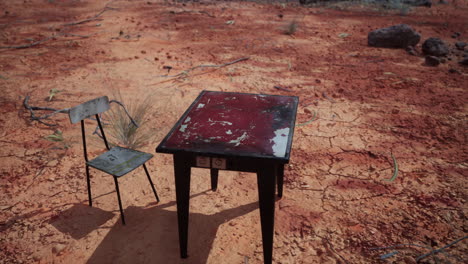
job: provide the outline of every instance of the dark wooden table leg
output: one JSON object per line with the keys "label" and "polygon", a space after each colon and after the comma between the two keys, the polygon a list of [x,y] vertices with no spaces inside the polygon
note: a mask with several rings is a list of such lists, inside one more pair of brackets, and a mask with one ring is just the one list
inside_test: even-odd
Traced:
{"label": "dark wooden table leg", "polygon": [[219,170],[217,169],[210,169],[211,183],[211,187],[212,191],[216,191],[217,189],[218,182],[218,178]]}
{"label": "dark wooden table leg", "polygon": [[259,200],[261,223],[262,239],[263,241],[264,261],[265,264],[271,264],[272,262],[273,239],[274,231],[274,220],[275,198],[276,175],[277,171],[276,166],[266,165],[261,168],[257,173],[258,188],[259,196]]}
{"label": "dark wooden table leg", "polygon": [[281,198],[282,198],[283,194],[283,190],[284,172],[284,164],[278,164],[277,167],[277,179],[278,197]]}
{"label": "dark wooden table leg", "polygon": [[186,157],[182,155],[174,154],[174,172],[175,176],[176,196],[177,208],[178,224],[179,236],[180,252],[181,258],[187,258],[188,231],[189,215],[189,206],[190,188],[191,168]]}

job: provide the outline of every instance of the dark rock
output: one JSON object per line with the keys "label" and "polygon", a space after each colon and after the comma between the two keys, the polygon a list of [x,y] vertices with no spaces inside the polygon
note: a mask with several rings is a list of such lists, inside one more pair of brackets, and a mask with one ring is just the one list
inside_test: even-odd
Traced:
{"label": "dark rock", "polygon": [[299,0],[299,3],[302,5],[306,5],[319,2],[319,0]]}
{"label": "dark rock", "polygon": [[422,6],[431,7],[432,5],[432,1],[430,0],[403,0],[402,2],[407,5],[414,6]]}
{"label": "dark rock", "polygon": [[454,32],[454,35],[453,33],[452,38],[457,38],[461,36],[461,33],[459,32]]}
{"label": "dark rock", "polygon": [[440,63],[446,63],[447,59],[446,61],[446,58],[442,58],[444,57],[440,58],[439,59]]}
{"label": "dark rock", "polygon": [[418,56],[418,52],[416,50],[413,46],[409,46],[405,49],[407,53],[414,56]]}
{"label": "dark rock", "polygon": [[422,47],[422,51],[427,55],[440,56],[444,56],[448,54],[449,50],[447,46],[441,39],[437,38],[429,38],[423,43]]}
{"label": "dark rock", "polygon": [[465,57],[463,60],[459,61],[459,64],[466,66],[468,66],[468,57]]}
{"label": "dark rock", "polygon": [[464,49],[467,44],[464,42],[458,41],[460,42],[456,42],[455,45],[455,47],[459,50],[464,50]]}
{"label": "dark rock", "polygon": [[438,57],[434,56],[426,56],[425,59],[425,64],[428,66],[438,66],[440,63],[440,61]]}
{"label": "dark rock", "polygon": [[439,0],[439,4],[448,4],[448,1],[444,0]]}
{"label": "dark rock", "polygon": [[420,40],[421,36],[409,26],[405,24],[401,24],[379,29],[369,32],[368,37],[368,45],[374,47],[397,48],[405,48],[409,46],[415,46]]}
{"label": "dark rock", "polygon": [[458,70],[451,68],[449,69],[449,73],[460,73]]}

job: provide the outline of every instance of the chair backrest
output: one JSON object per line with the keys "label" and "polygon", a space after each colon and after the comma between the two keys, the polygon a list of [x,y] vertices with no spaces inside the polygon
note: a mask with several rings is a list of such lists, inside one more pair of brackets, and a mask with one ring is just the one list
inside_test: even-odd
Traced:
{"label": "chair backrest", "polygon": [[69,117],[72,124],[74,124],[82,120],[97,114],[99,114],[108,110],[109,110],[110,106],[109,104],[109,100],[107,96],[102,96],[86,102],[74,107],[70,109],[69,113]]}

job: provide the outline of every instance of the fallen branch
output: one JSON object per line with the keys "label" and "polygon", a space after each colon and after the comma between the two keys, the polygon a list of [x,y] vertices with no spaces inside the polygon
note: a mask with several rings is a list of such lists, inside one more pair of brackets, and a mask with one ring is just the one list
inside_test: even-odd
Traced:
{"label": "fallen branch", "polygon": [[190,72],[198,68],[219,68],[234,64],[239,62],[244,61],[249,59],[249,57],[242,57],[244,58],[237,59],[233,61],[227,63],[216,65],[199,65],[183,71],[178,74],[174,75],[161,75],[156,77],[161,77],[178,78],[183,76],[187,76],[189,73]]}
{"label": "fallen branch", "polygon": [[63,25],[64,26],[72,26],[86,23],[91,21],[98,20],[103,20],[98,18],[105,12],[109,10],[116,10],[116,8],[108,7],[109,4],[113,2],[114,1],[110,1],[110,2],[106,4],[103,10],[102,10],[98,13],[92,17],[90,18],[75,22],[68,23]]}
{"label": "fallen branch", "polygon": [[173,11],[168,12],[172,14],[190,13],[194,13],[205,14],[210,17],[214,18],[215,16],[210,14],[206,11],[200,11],[186,10],[182,9],[184,10],[179,12]]}
{"label": "fallen branch", "polygon": [[38,45],[42,43],[50,40],[57,37],[61,36],[63,34],[59,34],[57,35],[51,36],[38,41],[36,41],[32,43],[15,46],[0,46],[0,49],[20,49],[32,47]]}
{"label": "fallen branch", "polygon": [[[42,107],[30,106],[28,103],[30,96],[26,96],[23,102],[24,107],[30,111],[31,116],[31,120],[40,122],[41,123],[48,126],[56,126],[56,124],[51,124],[43,121],[41,120],[46,119],[56,114],[61,113],[69,113],[70,108],[61,109],[57,109],[46,107]],[[35,115],[34,110],[49,111],[53,111],[52,113],[45,115],[39,116],[39,117]]]}
{"label": "fallen branch", "polygon": [[443,250],[463,240],[468,238],[468,236],[464,236],[466,237],[463,237],[454,241],[447,245],[441,248],[437,249],[425,254],[421,255],[416,258],[416,262],[418,262],[424,258],[425,258],[429,256],[437,253],[440,252],[445,251]]}
{"label": "fallen branch", "polygon": [[29,48],[43,43],[52,39],[54,39],[63,36],[70,36],[84,38],[88,38],[97,34],[97,33],[89,35],[79,35],[70,33],[62,32],[64,33],[59,33],[59,34],[47,37],[41,40],[36,41],[28,44],[24,44],[16,46],[0,46],[0,49],[18,49]]}

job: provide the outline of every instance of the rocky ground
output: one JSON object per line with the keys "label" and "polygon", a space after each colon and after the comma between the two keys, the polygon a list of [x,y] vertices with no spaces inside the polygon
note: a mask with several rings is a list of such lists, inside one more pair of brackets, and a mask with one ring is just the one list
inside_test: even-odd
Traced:
{"label": "rocky ground", "polygon": [[[466,47],[461,49],[454,43],[467,41],[466,0],[413,8],[407,14],[368,6],[334,4],[308,7],[287,3],[212,2],[111,1],[0,1],[0,145],[0,263],[262,263],[262,254],[256,176],[248,173],[221,172],[218,192],[209,191],[209,172],[202,169],[193,169],[189,250],[189,259],[179,260],[172,161],[170,155],[157,154],[148,165],[162,202],[156,204],[143,172],[138,170],[120,180],[127,225],[121,225],[112,178],[92,170],[93,208],[87,206],[86,182],[79,127],[70,124],[65,114],[57,114],[44,121],[56,124],[53,128],[32,120],[22,101],[29,95],[29,105],[56,108],[67,108],[101,95],[114,96],[118,90],[124,98],[154,98],[148,125],[155,137],[143,150],[153,153],[156,146],[202,89],[299,96],[300,104],[291,160],[285,172],[285,194],[276,206],[274,254],[274,263],[415,263],[419,256],[465,237],[467,233],[466,198],[467,152],[466,146],[468,69],[457,62],[467,57]],[[368,47],[367,36],[371,30],[406,23],[422,36],[410,55],[405,49]],[[462,263],[466,261],[467,241],[463,240],[433,255],[421,259],[420,263]],[[429,66],[421,44],[430,37],[441,39],[450,51],[437,58],[437,66]],[[223,67],[200,67],[187,71],[199,65],[220,65],[245,57],[249,59]],[[90,152],[94,155],[104,148],[95,135]],[[55,142],[45,139],[57,130],[62,131],[63,140]]]}

